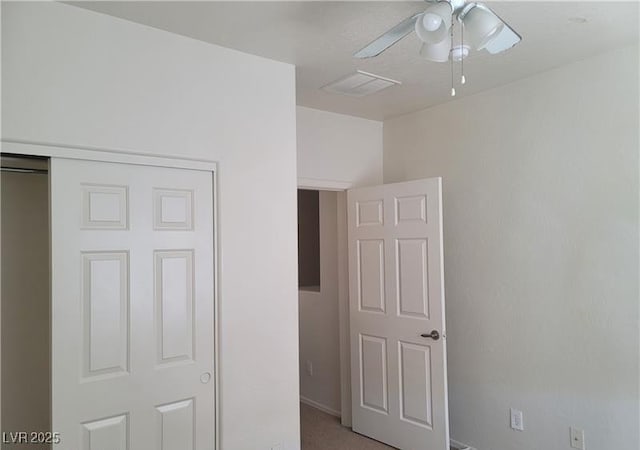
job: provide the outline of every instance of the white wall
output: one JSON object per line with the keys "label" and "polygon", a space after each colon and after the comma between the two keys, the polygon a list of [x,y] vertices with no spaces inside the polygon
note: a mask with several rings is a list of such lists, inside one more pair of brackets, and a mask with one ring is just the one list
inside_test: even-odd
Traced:
{"label": "white wall", "polygon": [[[320,191],[319,195],[320,229],[320,292],[300,291],[299,296],[300,395],[303,400],[320,407],[338,416],[341,409],[340,384],[340,343],[338,289],[338,252],[337,229],[337,192]],[[309,375],[306,365],[309,360],[313,366],[313,374]]]}
{"label": "white wall", "polygon": [[[585,60],[505,86],[385,122],[385,183],[439,175],[443,177],[445,255],[450,409],[452,437],[482,450],[532,450],[569,448],[569,425],[585,429],[587,449],[638,450],[638,411],[638,191],[638,47],[630,47]],[[525,432],[510,431],[508,407],[524,410]]]}
{"label": "white wall", "polygon": [[3,138],[100,148],[129,150],[181,157],[213,159],[219,162],[220,314],[221,436],[223,449],[267,449],[280,443],[285,450],[299,449],[296,217],[296,123],[294,67],[241,53],[59,3],[3,3],[2,26]]}
{"label": "white wall", "polygon": [[370,120],[303,107],[297,107],[297,137],[298,177],[301,181],[300,185],[310,186],[309,182],[322,186],[325,180],[342,182],[347,186],[364,186],[382,183],[383,167],[382,168],[383,157],[382,122]]}

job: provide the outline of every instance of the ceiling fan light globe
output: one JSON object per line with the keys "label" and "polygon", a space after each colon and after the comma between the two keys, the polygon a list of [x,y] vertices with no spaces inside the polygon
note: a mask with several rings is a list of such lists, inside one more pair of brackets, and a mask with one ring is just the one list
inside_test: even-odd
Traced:
{"label": "ceiling fan light globe", "polygon": [[416,33],[422,42],[433,44],[438,43],[445,39],[451,26],[451,17],[453,12],[452,7],[449,2],[439,2],[429,7],[416,21],[415,26]]}
{"label": "ceiling fan light globe", "polygon": [[484,8],[480,5],[476,5],[466,13],[463,19],[465,37],[474,49],[479,50],[483,49],[494,37],[498,35],[505,25],[498,17],[489,10]]}
{"label": "ceiling fan light globe", "polygon": [[437,30],[441,26],[443,21],[441,17],[435,14],[431,13],[424,13],[422,20],[422,25],[426,31],[432,32]]}
{"label": "ceiling fan light globe", "polygon": [[430,61],[435,62],[448,62],[451,48],[451,42],[449,39],[445,39],[439,43],[433,44],[423,43],[420,50],[420,56]]}

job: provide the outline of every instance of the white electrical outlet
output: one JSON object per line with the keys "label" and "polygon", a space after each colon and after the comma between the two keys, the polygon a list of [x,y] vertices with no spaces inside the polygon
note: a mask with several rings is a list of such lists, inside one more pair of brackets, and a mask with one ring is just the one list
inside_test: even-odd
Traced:
{"label": "white electrical outlet", "polygon": [[307,360],[306,363],[306,371],[309,376],[313,376],[313,365],[311,361],[309,360]]}
{"label": "white electrical outlet", "polygon": [[583,430],[572,427],[570,429],[571,447],[577,449],[581,450],[585,450],[584,434]]}
{"label": "white electrical outlet", "polygon": [[277,444],[272,445],[270,450],[282,450],[282,444],[279,443]]}
{"label": "white electrical outlet", "polygon": [[510,410],[510,418],[511,428],[514,430],[520,431],[524,431],[523,414],[523,412],[519,410],[512,408]]}

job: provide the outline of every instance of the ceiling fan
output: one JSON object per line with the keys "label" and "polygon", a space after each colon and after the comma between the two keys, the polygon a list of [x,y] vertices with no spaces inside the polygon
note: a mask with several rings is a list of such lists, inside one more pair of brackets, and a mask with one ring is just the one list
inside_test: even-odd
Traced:
{"label": "ceiling fan", "polygon": [[451,39],[446,39],[455,20],[459,23],[468,40],[463,41],[462,45],[469,46],[465,58],[469,49],[480,50],[485,49],[492,54],[496,54],[511,48],[521,41],[522,37],[488,7],[482,3],[468,2],[464,0],[426,0],[430,5],[424,12],[416,14],[404,20],[354,54],[355,58],[368,58],[377,56],[406,36],[414,30],[423,43],[421,53],[425,58],[437,62],[447,61],[452,48],[447,48],[447,42]]}
{"label": "ceiling fan", "polygon": [[[512,48],[522,40],[521,36],[488,7],[484,4],[462,0],[425,0],[430,4],[424,12],[418,13],[404,20],[354,54],[355,58],[369,58],[377,56],[414,31],[422,42],[420,55],[428,60],[436,62],[463,61],[469,54],[470,50],[485,50],[491,54],[496,54]],[[454,45],[453,26],[456,20],[460,27],[460,44]],[[452,86],[452,95],[455,95],[455,90]],[[465,83],[464,74],[461,81]]]}

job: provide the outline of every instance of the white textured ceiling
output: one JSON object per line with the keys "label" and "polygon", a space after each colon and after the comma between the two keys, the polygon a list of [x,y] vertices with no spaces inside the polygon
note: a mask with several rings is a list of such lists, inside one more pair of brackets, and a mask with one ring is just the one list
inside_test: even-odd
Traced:
{"label": "white textured ceiling", "polygon": [[[379,120],[418,110],[450,100],[451,73],[449,64],[428,62],[418,56],[420,41],[412,34],[378,57],[367,60],[353,59],[351,54],[409,15],[425,9],[425,2],[329,2],[325,1],[309,2],[195,2],[181,1],[141,2],[72,2],[78,6],[248,53],[294,64],[297,68],[297,100],[299,105]],[[638,2],[578,2],[574,1],[524,2],[488,1],[488,5],[523,36],[523,41],[511,50],[498,55],[476,52],[465,61],[466,86],[458,89],[458,96],[464,96],[511,82],[564,64],[619,47],[638,43]],[[353,98],[327,93],[319,89],[324,85],[357,69],[402,81],[402,85],[362,98]],[[569,17],[584,17],[588,22],[580,24],[569,22]]]}

